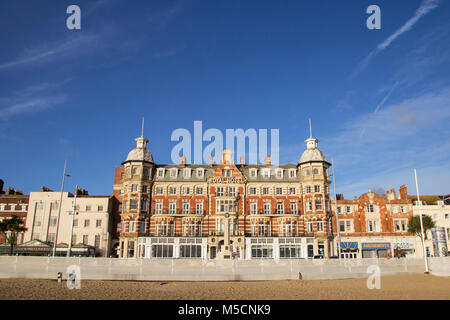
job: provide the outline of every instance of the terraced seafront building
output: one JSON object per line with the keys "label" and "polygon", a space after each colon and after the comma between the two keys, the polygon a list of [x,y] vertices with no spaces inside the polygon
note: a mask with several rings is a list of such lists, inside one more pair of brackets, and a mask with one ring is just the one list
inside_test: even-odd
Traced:
{"label": "terraced seafront building", "polygon": [[315,255],[330,256],[336,251],[333,239],[332,218],[329,191],[330,181],[328,171],[330,164],[317,146],[318,140],[311,136],[305,141],[306,147],[299,162],[276,166],[271,165],[270,156],[266,157],[264,165],[254,164],[235,164],[230,150],[224,149],[220,163],[205,165],[187,164],[183,155],[178,165],[156,165],[147,146],[148,140],[142,136],[136,139],[136,148],[130,151],[121,168],[116,166],[113,194],[117,201],[115,206],[119,241],[117,248],[119,257],[170,258],[191,258],[214,259],[224,250],[231,252],[230,258],[243,259],[266,258],[307,258]]}

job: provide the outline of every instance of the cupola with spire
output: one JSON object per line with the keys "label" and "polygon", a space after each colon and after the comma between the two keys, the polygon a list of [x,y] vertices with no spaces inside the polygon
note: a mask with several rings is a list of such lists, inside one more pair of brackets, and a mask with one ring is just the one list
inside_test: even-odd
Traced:
{"label": "cupola with spire", "polygon": [[129,161],[143,161],[147,162],[154,163],[154,161],[152,155],[146,146],[149,141],[149,140],[145,138],[143,134],[144,126],[144,118],[142,121],[142,126],[141,137],[139,137],[135,139],[136,143],[136,148],[132,149],[129,153],[124,163],[128,162]]}
{"label": "cupola with spire", "polygon": [[327,161],[325,156],[322,151],[317,148],[318,139],[314,138],[312,135],[311,119],[309,119],[310,129],[310,136],[309,138],[305,140],[305,143],[307,148],[303,153],[300,159],[300,164],[305,163],[312,161]]}

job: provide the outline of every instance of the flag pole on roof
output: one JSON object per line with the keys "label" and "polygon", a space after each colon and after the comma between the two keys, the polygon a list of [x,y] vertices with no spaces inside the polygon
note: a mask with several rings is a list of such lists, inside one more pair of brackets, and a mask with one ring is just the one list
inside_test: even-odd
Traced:
{"label": "flag pole on roof", "polygon": [[144,137],[143,132],[144,134],[144,117],[142,117],[142,124],[141,137]]}
{"label": "flag pole on roof", "polygon": [[312,129],[311,122],[311,118],[309,118],[309,122],[310,134],[310,138],[312,138]]}

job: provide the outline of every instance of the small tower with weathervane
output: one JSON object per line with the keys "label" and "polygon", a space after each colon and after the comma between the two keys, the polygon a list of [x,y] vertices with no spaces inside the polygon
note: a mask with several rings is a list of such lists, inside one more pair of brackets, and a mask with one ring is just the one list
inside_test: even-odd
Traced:
{"label": "small tower with weathervane", "polygon": [[310,137],[305,140],[306,148],[300,159],[298,167],[300,180],[302,184],[303,206],[303,218],[304,234],[309,237],[314,237],[314,250],[313,255],[319,255],[323,257],[328,257],[333,250],[331,246],[333,245],[333,239],[331,231],[332,223],[331,205],[329,193],[329,187],[330,181],[328,169],[331,165],[326,159],[324,153],[317,148],[318,140],[312,136],[311,121],[310,122]]}
{"label": "small tower with weathervane", "polygon": [[147,147],[148,140],[143,135],[144,122],[143,121],[141,136],[135,139],[137,147],[130,151],[126,159],[122,164],[124,167],[123,192],[123,198],[122,211],[120,214],[121,219],[120,232],[119,257],[124,258],[134,258],[143,255],[138,252],[138,237],[149,235],[150,208],[152,180],[152,176],[155,169],[155,165],[151,154]]}

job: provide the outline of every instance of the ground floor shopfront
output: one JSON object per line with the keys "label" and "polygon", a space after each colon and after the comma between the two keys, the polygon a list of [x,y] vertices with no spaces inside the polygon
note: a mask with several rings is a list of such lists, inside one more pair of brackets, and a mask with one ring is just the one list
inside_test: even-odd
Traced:
{"label": "ground floor shopfront", "polygon": [[245,248],[246,255],[246,259],[305,259],[314,257],[314,238],[310,237],[290,237],[286,238],[258,237],[253,238],[245,238],[246,250]]}
{"label": "ground floor shopfront", "polygon": [[[329,258],[337,255],[338,244],[337,240],[308,237],[243,237],[239,236],[231,242],[232,259],[300,259]],[[216,259],[216,255],[224,246],[222,239],[210,237],[138,237],[135,245],[129,243],[123,252],[133,251],[122,257],[137,258],[163,258],[184,259],[189,258],[196,259],[211,260]],[[399,251],[402,257],[410,258],[416,257],[421,248],[417,249],[414,236],[403,236],[395,237],[390,237],[341,237],[340,253],[342,258],[347,259],[370,258],[388,258],[397,257]]]}
{"label": "ground floor shopfront", "polygon": [[207,247],[208,241],[206,237],[140,237],[138,240],[138,247],[137,258],[184,258],[207,259]]}
{"label": "ground floor shopfront", "polygon": [[[360,258],[390,258],[399,256],[401,257],[412,258],[416,256],[415,240],[413,236],[403,236],[399,237],[341,237],[341,241],[340,248],[341,258],[347,259]],[[339,246],[338,242],[336,246]]]}
{"label": "ground floor shopfront", "polygon": [[[328,252],[328,246],[321,241],[318,241],[312,237],[282,237],[278,238],[272,237],[256,237],[245,239],[245,245],[239,246],[239,250],[234,250],[237,254],[233,255],[233,259],[302,259],[314,258],[319,253],[323,253]],[[136,258],[160,258],[175,259],[180,258],[184,259],[188,258],[201,259],[215,259],[216,250],[221,250],[206,237],[138,237],[137,246]]]}

